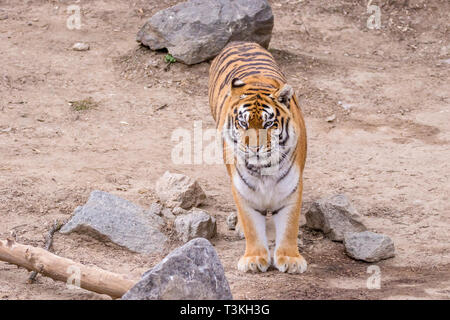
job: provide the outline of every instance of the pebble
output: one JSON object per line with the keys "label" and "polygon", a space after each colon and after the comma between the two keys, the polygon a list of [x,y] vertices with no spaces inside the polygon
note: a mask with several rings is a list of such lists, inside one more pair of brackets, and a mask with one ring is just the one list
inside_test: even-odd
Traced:
{"label": "pebble", "polygon": [[72,49],[76,51],[86,51],[90,49],[90,45],[86,43],[80,42],[78,42],[73,45]]}

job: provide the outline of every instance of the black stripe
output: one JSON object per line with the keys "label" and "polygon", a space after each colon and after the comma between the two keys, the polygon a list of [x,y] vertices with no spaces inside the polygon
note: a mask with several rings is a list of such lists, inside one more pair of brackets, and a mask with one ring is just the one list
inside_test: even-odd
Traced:
{"label": "black stripe", "polygon": [[265,70],[273,72],[273,74],[267,73],[266,75],[273,78],[277,79],[281,81],[285,81],[284,76],[282,73],[273,68],[267,68],[268,66],[271,67],[271,65],[266,63],[251,63],[247,64],[238,66],[229,73],[228,74],[225,79],[222,83],[220,87],[221,91],[225,85],[227,85],[236,74],[242,71],[247,70],[251,67],[255,67],[254,70]]}
{"label": "black stripe", "polygon": [[236,73],[236,76],[242,80],[245,78],[241,75],[244,73],[250,71],[254,72],[255,71],[259,71],[257,72],[261,73],[259,70],[255,70],[255,68],[253,66],[241,65],[239,69]]}
{"label": "black stripe", "polygon": [[237,75],[237,77],[242,80],[243,80],[247,77],[251,75],[257,74],[261,74],[262,73],[258,70],[254,70],[256,71],[252,71]]}
{"label": "black stripe", "polygon": [[256,50],[259,49],[259,46],[254,44],[248,44],[248,45],[244,43],[242,44],[237,46],[237,48],[242,54],[242,52],[246,52],[252,49]]}
{"label": "black stripe", "polygon": [[289,138],[289,126],[288,128],[289,124],[290,118],[287,118],[286,123],[285,129],[286,135],[286,136],[283,140],[279,142],[279,145],[284,146]]}
{"label": "black stripe", "polygon": [[299,183],[297,183],[297,184],[294,188],[290,193],[288,196],[295,192],[298,188]]}
{"label": "black stripe", "polygon": [[295,149],[294,151],[294,156],[291,161],[291,163],[289,167],[279,179],[277,180],[277,184],[279,183],[288,175],[292,168],[295,162],[296,156],[295,150],[296,151]]}
{"label": "black stripe", "polygon": [[241,57],[240,61],[249,62],[266,62],[270,63],[270,65],[274,66],[276,68],[278,67],[273,59],[261,58],[248,58],[242,59]]}
{"label": "black stripe", "polygon": [[230,56],[234,54],[240,55],[241,53],[242,47],[249,49],[253,47],[255,47],[251,45],[239,44],[231,44],[226,47],[223,50],[220,54],[220,56],[217,61],[217,64],[213,72],[216,73],[217,69],[223,62],[226,59]]}
{"label": "black stripe", "polygon": [[256,52],[242,53],[241,56],[249,57],[263,55],[261,56],[265,56],[269,58],[273,61],[275,62],[274,58],[273,57],[273,56],[268,53],[267,53],[260,51],[254,51]]}
{"label": "black stripe", "polygon": [[[266,59],[252,59],[254,58],[243,59],[239,56],[235,59],[231,60],[223,61],[223,67],[222,64],[220,70],[218,70],[216,76],[218,77],[232,64],[236,62],[255,62],[255,63],[251,65],[254,65],[259,62],[262,63],[264,62],[265,65],[270,65],[268,66],[276,67],[276,66],[273,61]],[[246,66],[247,66],[247,64],[243,64],[237,67]]]}
{"label": "black stripe", "polygon": [[270,68],[270,65],[269,67],[265,66],[256,66],[255,70],[256,69],[259,70],[263,70],[274,73],[275,74],[281,77],[285,77],[284,76],[281,72],[282,71],[280,71],[275,68]]}
{"label": "black stripe", "polygon": [[235,166],[235,169],[242,181],[253,191],[255,191],[256,190],[254,186],[250,185],[244,178],[239,170],[237,166]]}
{"label": "black stripe", "polygon": [[239,70],[239,68],[234,68],[236,69],[231,70],[227,75],[224,80],[221,84],[220,87],[220,92],[225,86],[225,85],[229,84],[232,78],[234,78],[234,76]]}
{"label": "black stripe", "polygon": [[223,61],[226,59],[230,56],[236,54],[238,54],[238,51],[233,47],[228,48],[230,49],[224,49],[224,52],[222,52],[221,56],[218,58],[217,63],[213,71],[212,71],[214,75],[216,73],[218,68],[222,65]]}
{"label": "black stripe", "polygon": [[[218,107],[216,103],[216,109],[214,110],[215,114],[216,122],[219,123],[220,117],[221,112],[224,104],[228,97],[228,95],[224,95],[224,97],[222,101]],[[219,113],[216,112],[219,111]]]}
{"label": "black stripe", "polygon": [[[234,51],[235,47],[234,46],[230,46],[223,49],[223,50],[218,60],[214,60],[216,61],[216,65],[214,66],[214,70],[211,71],[211,74],[214,78],[212,90],[213,93],[216,87],[218,78],[217,73],[218,68],[220,68],[224,60],[233,54],[238,54],[238,51]],[[229,52],[232,51],[233,51],[233,52]]]}

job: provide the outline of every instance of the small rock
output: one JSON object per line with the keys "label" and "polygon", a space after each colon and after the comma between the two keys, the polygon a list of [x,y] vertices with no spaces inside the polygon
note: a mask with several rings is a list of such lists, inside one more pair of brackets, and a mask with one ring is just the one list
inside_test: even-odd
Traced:
{"label": "small rock", "polygon": [[390,258],[395,256],[395,249],[394,244],[391,238],[385,235],[367,231],[362,232],[352,233],[346,233],[344,239],[344,244],[347,254],[351,257],[357,260],[362,260],[368,262],[376,262],[381,260]]}
{"label": "small rock", "polygon": [[175,215],[179,215],[186,214],[190,211],[184,209],[180,207],[176,207],[174,209],[173,207],[172,213]]}
{"label": "small rock", "polygon": [[228,216],[226,220],[227,224],[229,230],[235,230],[235,234],[240,240],[245,239],[245,235],[240,224],[239,224],[237,212],[233,212]]}
{"label": "small rock", "polygon": [[188,214],[179,216],[175,219],[174,226],[176,231],[183,241],[186,242],[192,239],[199,237],[210,239],[216,235],[216,220],[204,211],[198,209],[194,209]]}
{"label": "small rock", "polygon": [[198,183],[198,182],[189,177],[182,174],[171,173],[166,171],[162,177],[156,182],[156,192],[161,201],[162,201],[169,207],[180,207],[184,209],[189,209],[198,206],[206,199],[206,195]]}
{"label": "small rock", "polygon": [[160,231],[165,224],[163,219],[155,214],[117,196],[101,191],[93,191],[85,205],[77,208],[72,217],[61,229],[61,233],[67,234],[72,232],[81,233],[86,233],[102,240],[108,240],[136,252],[143,253],[147,253],[160,252],[168,238]]}
{"label": "small rock", "polygon": [[207,239],[197,238],[176,249],[167,256],[158,264],[143,275],[141,280],[126,293],[121,300],[231,300],[233,299],[229,285],[224,273],[224,269],[214,248]]}
{"label": "small rock", "polygon": [[175,219],[175,216],[169,208],[165,208],[164,206],[159,203],[152,203],[152,204],[148,210],[150,214],[154,214],[158,216],[163,217],[170,220],[171,219]]}
{"label": "small rock", "polygon": [[162,211],[162,216],[167,219],[172,220],[176,218],[176,216],[174,215],[172,210],[168,208],[164,208]]}
{"label": "small rock", "polygon": [[332,122],[336,119],[336,115],[334,114],[332,114],[332,115],[326,118],[325,120],[328,122]]}
{"label": "small rock", "polygon": [[7,133],[12,131],[14,129],[11,127],[7,127],[9,128],[2,129],[0,132],[2,132]]}
{"label": "small rock", "polygon": [[149,60],[147,64],[148,66],[153,67],[157,67],[159,66],[159,62],[155,60]]}
{"label": "small rock", "polygon": [[350,203],[346,196],[341,194],[321,199],[313,203],[305,215],[306,219],[306,225],[310,228],[323,231],[327,237],[334,241],[344,241],[344,234],[348,232],[358,232],[365,231],[366,227],[364,226],[358,213]]}
{"label": "small rock", "polygon": [[165,208],[159,203],[153,202],[155,203],[152,203],[148,211],[149,211],[150,214],[153,214],[158,216],[162,216],[162,210]]}
{"label": "small rock", "polygon": [[7,20],[8,19],[8,15],[9,14],[5,13],[0,12],[0,21],[3,20]]}
{"label": "small rock", "polygon": [[270,42],[274,19],[270,5],[267,0],[213,0],[189,0],[158,12],[147,21],[138,33],[136,40],[156,51],[165,47],[175,59],[187,64],[193,64],[208,60],[214,57],[231,41],[246,41],[255,42],[267,48]]}
{"label": "small rock", "polygon": [[86,51],[90,49],[90,45],[86,43],[78,42],[73,45],[72,49],[76,51]]}
{"label": "small rock", "polygon": [[450,44],[449,46],[445,46],[441,47],[440,52],[440,57],[443,57],[448,55],[449,53],[450,55]]}
{"label": "small rock", "polygon": [[242,240],[245,239],[245,235],[239,224],[236,225],[235,233],[238,238]]}
{"label": "small rock", "polygon": [[343,109],[347,111],[351,109],[351,105],[350,105],[346,103],[341,102],[343,101],[338,101],[338,105],[340,105]]}
{"label": "small rock", "polygon": [[229,230],[235,230],[237,225],[238,217],[236,212],[233,212],[228,216],[226,220],[227,224]]}

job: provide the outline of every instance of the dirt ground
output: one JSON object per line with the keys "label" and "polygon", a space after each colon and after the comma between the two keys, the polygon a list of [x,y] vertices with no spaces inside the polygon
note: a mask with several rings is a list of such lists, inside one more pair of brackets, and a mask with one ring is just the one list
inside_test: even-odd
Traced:
{"label": "dirt ground", "polygon": [[[93,189],[104,190],[147,207],[156,199],[153,188],[156,180],[167,170],[183,173],[198,179],[208,196],[205,209],[218,219],[218,236],[212,241],[223,263],[234,297],[242,299],[450,299],[450,107],[450,30],[449,23],[450,1],[371,1],[381,9],[381,30],[367,29],[367,1],[323,0],[271,1],[275,22],[270,49],[299,96],[306,120],[308,133],[308,153],[304,185],[304,209],[316,198],[338,193],[346,194],[361,214],[369,229],[392,236],[396,247],[396,257],[375,264],[380,268],[381,289],[368,289],[366,283],[370,264],[353,260],[346,256],[342,244],[329,241],[319,233],[302,228],[300,249],[310,265],[307,272],[299,275],[281,274],[274,270],[261,274],[241,274],[236,269],[237,261],[244,249],[244,242],[226,227],[225,218],[235,209],[225,168],[221,165],[180,165],[170,162],[172,131],[178,128],[193,129],[194,120],[203,120],[203,128],[214,128],[207,100],[208,62],[188,67],[178,62],[167,69],[163,59],[165,54],[140,47],[135,41],[135,34],[149,16],[178,1],[102,1],[0,0],[0,240],[12,236],[22,243],[43,247],[45,236],[53,221],[68,219],[75,208],[85,202]],[[80,262],[137,277],[161,260],[164,254],[151,256],[137,254],[87,236],[56,234],[53,252]],[[109,297],[74,289],[40,276],[35,284],[27,284],[28,272],[0,261],[0,299],[105,299]],[[69,4],[79,4],[82,14],[80,31],[66,28]],[[69,102],[90,98],[98,105],[88,110],[74,111]],[[71,46],[78,41],[88,42],[92,48],[84,52],[72,51]],[[331,122],[325,120],[334,113],[336,119]],[[165,253],[180,244],[174,243]]]}

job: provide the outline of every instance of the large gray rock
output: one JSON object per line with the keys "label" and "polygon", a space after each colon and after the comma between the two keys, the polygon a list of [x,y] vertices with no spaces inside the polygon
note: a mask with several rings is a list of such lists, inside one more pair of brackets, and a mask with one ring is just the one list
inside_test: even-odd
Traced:
{"label": "large gray rock", "polygon": [[344,244],[347,254],[354,259],[361,260],[368,262],[375,262],[395,256],[395,249],[394,244],[391,238],[385,235],[367,231],[354,233],[346,233],[344,239]]}
{"label": "large gray rock", "polygon": [[167,48],[170,54],[178,60],[187,64],[195,64],[213,58],[231,41],[247,41],[256,42],[267,48],[270,42],[274,19],[270,5],[267,0],[190,0],[158,12],[148,20],[137,34],[138,41],[154,50]]}
{"label": "large gray rock", "polygon": [[160,231],[165,224],[162,218],[124,199],[108,193],[100,191],[93,191],[90,195],[89,199],[85,205],[77,208],[72,217],[61,229],[60,233],[72,233],[72,232],[88,234],[102,240],[108,240],[136,252],[143,253],[161,252],[168,238]]}
{"label": "large gray rock", "polygon": [[183,209],[188,209],[200,205],[206,199],[206,195],[198,183],[198,182],[191,178],[182,174],[171,173],[167,170],[161,178],[156,182],[156,192],[160,200],[164,202],[166,206],[174,208],[179,206]]}
{"label": "large gray rock", "polygon": [[232,296],[228,282],[225,276],[223,267],[215,250],[208,240],[201,238],[197,238],[178,248],[165,257],[158,265],[144,274],[141,280],[122,297],[123,300],[215,300],[231,300]]}
{"label": "large gray rock", "polygon": [[365,231],[366,229],[362,222],[361,217],[356,210],[350,203],[345,195],[340,194],[325,198],[324,198],[314,202],[305,215],[306,219],[306,225],[310,228],[323,231],[327,237],[334,241],[343,241],[345,233],[350,232],[356,232]]}
{"label": "large gray rock", "polygon": [[180,237],[183,242],[186,242],[192,239],[200,237],[204,238],[209,239],[213,238],[216,234],[217,230],[215,218],[210,215],[204,211],[197,209],[193,209],[190,213],[183,215],[177,216],[174,222],[174,226],[177,233]]}

